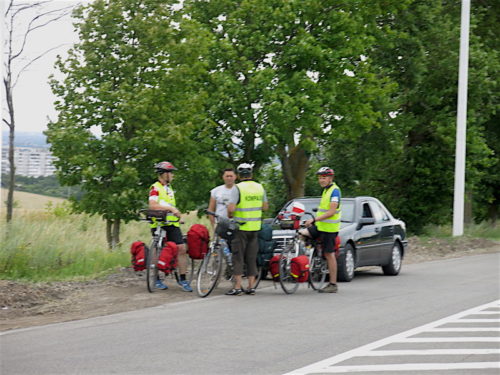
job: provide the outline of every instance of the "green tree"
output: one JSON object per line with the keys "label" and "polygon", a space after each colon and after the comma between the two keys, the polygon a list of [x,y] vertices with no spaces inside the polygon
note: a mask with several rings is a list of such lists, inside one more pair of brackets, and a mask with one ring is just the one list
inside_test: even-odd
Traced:
{"label": "green tree", "polygon": [[380,16],[404,8],[405,2],[370,1],[262,0],[231,1],[227,0],[197,1],[186,1],[190,14],[210,31],[213,37],[213,45],[207,58],[210,73],[207,77],[207,90],[209,94],[208,113],[220,155],[232,163],[243,161],[254,161],[258,167],[276,153],[280,160],[288,197],[303,196],[305,176],[311,155],[321,151],[321,145],[334,135],[343,134],[350,139],[377,125],[393,107],[388,100],[395,87],[366,56],[375,42],[375,35],[387,27],[376,22]]}
{"label": "green tree", "polygon": [[[119,242],[120,222],[135,219],[137,210],[145,205],[148,185],[153,181],[153,163],[168,159],[180,168],[180,180],[194,173],[190,163],[203,167],[211,163],[207,156],[196,152],[198,137],[204,136],[199,130],[203,120],[201,108],[203,93],[195,90],[194,80],[205,67],[199,56],[205,47],[203,33],[198,32],[194,24],[180,15],[172,5],[176,1],[136,0],[97,0],[87,6],[80,7],[74,14],[80,42],[71,49],[66,60],[59,59],[57,66],[65,78],[51,81],[52,88],[58,99],[56,107],[59,112],[58,120],[48,125],[47,137],[53,153],[58,159],[55,163],[59,179],[63,185],[80,185],[84,193],[82,199],[74,203],[76,210],[102,216],[106,221],[106,230],[109,248],[113,248]],[[189,200],[184,206],[194,205]]]}
{"label": "green tree", "polygon": [[[378,196],[399,216],[408,222],[410,230],[418,232],[428,223],[446,223],[451,221],[453,190],[456,120],[460,11],[460,1],[438,2],[427,0],[415,0],[403,11],[378,20],[382,24],[390,23],[392,32],[384,35],[384,43],[378,43],[370,55],[400,87],[392,99],[399,107],[381,128],[374,129],[358,139],[349,141],[341,136],[334,141],[332,148],[338,151],[327,159],[338,171],[338,177],[344,180],[344,190],[353,195],[369,194]],[[467,151],[467,192],[474,197],[478,195],[493,202],[490,189],[499,182],[491,174],[497,164],[491,146],[496,141],[494,136],[485,136],[484,128],[494,123],[494,115],[498,104],[495,93],[497,85],[494,75],[498,68],[498,52],[489,46],[481,34],[492,31],[483,24],[484,17],[490,17],[491,2],[485,2],[473,8],[471,22]],[[485,179],[490,179],[492,184],[485,187]]]}

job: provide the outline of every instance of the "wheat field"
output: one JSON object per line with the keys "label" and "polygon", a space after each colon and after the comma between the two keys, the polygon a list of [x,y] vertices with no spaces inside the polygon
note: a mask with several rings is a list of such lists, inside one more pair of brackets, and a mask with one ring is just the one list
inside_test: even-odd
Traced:
{"label": "wheat field", "polygon": [[[16,203],[11,223],[7,225],[5,218],[6,212],[5,207],[6,191],[2,190],[2,210],[0,220],[1,229],[0,236],[0,279],[22,279],[31,281],[81,279],[94,278],[114,271],[118,268],[130,265],[130,246],[132,242],[140,240],[148,243],[150,239],[149,223],[141,221],[134,221],[121,225],[120,238],[121,244],[111,252],[107,246],[104,220],[97,216],[71,213],[68,202],[63,199],[15,191],[14,199]],[[208,218],[197,218],[196,211],[182,217],[185,223],[181,227],[184,234],[194,222],[208,225]]]}

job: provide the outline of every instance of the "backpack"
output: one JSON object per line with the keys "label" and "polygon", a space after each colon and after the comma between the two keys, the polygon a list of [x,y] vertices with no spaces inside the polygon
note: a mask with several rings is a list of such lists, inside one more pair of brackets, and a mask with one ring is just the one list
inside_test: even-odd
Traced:
{"label": "backpack", "polygon": [[270,259],[273,255],[274,248],[275,246],[275,242],[272,238],[272,232],[273,230],[271,225],[267,224],[263,224],[261,229],[258,233],[258,242],[259,248],[257,256],[257,262],[258,266],[265,266]]}
{"label": "backpack", "polygon": [[291,259],[291,268],[290,272],[292,276],[297,279],[297,282],[304,282],[308,281],[309,273],[309,258],[305,255],[301,255]]}
{"label": "backpack", "polygon": [[158,260],[158,270],[163,271],[166,275],[177,268],[177,258],[178,250],[177,246],[174,242],[168,241],[161,251]]}
{"label": "backpack", "polygon": [[279,276],[280,274],[279,269],[279,265],[280,255],[275,255],[270,259],[269,264],[269,269],[271,273],[272,278],[275,282],[279,281]]}
{"label": "backpack", "polygon": [[130,249],[131,255],[131,261],[134,271],[143,271],[145,268],[145,246],[144,242],[138,241],[137,241],[132,244]]}
{"label": "backpack", "polygon": [[208,230],[205,225],[199,224],[192,225],[187,233],[187,239],[188,253],[191,259],[203,259],[208,251],[209,238],[209,234]]}

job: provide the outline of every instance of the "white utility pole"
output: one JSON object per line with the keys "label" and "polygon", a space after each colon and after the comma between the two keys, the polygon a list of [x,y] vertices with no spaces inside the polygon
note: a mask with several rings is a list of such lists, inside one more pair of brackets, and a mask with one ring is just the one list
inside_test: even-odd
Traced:
{"label": "white utility pole", "polygon": [[460,46],[459,69],[458,92],[457,122],[456,139],[455,168],[454,198],[453,215],[453,236],[459,236],[463,235],[464,219],[464,202],[465,180],[465,165],[466,143],[467,94],[468,74],[469,36],[470,10],[471,0],[462,0],[461,19]]}

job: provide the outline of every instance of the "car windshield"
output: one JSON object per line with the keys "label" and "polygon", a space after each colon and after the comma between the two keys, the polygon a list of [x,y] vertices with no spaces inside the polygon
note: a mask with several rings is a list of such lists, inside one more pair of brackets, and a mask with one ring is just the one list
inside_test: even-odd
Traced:
{"label": "car windshield", "polygon": [[[342,211],[341,220],[343,222],[351,223],[354,222],[354,200],[341,200],[342,208],[341,206]],[[316,212],[313,212],[313,209],[317,208],[321,199],[317,198],[315,199],[298,199],[298,201],[305,205],[305,212],[309,212],[316,216]],[[290,212],[293,205],[293,200],[285,207],[285,211]]]}

